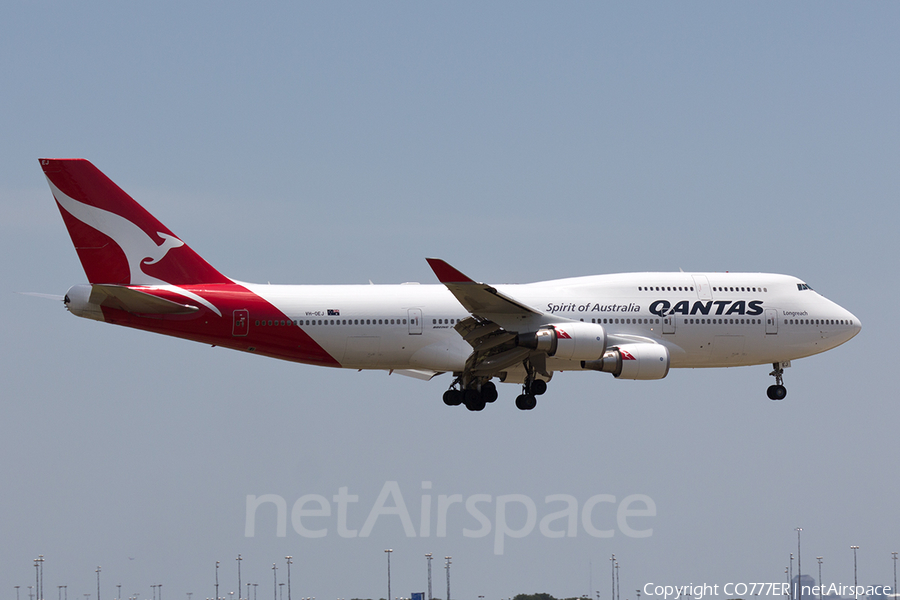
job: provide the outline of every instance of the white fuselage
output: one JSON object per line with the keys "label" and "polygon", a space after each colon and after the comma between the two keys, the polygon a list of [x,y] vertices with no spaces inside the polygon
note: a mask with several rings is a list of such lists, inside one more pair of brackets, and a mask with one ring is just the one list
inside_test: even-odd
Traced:
{"label": "white fuselage", "polygon": [[[629,273],[561,279],[529,284],[496,285],[497,291],[545,314],[541,318],[602,324],[613,344],[616,340],[651,341],[668,347],[672,368],[723,367],[783,362],[816,354],[845,343],[860,331],[860,322],[852,313],[808,288],[799,278],[783,275],[748,273]],[[472,350],[453,326],[470,315],[444,285],[334,285],[297,286],[242,284],[292,319],[286,325],[298,326],[344,367],[362,369],[426,369],[436,371],[461,371]],[[551,371],[581,370],[580,362],[548,358],[547,366]],[[250,327],[276,327],[262,315],[250,315]]]}

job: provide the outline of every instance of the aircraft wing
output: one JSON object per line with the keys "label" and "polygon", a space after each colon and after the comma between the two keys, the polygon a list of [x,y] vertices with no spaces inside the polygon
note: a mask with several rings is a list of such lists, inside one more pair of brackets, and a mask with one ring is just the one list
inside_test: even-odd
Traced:
{"label": "aircraft wing", "polygon": [[469,312],[475,315],[500,315],[521,316],[526,317],[543,315],[540,311],[521,303],[503,294],[490,285],[476,282],[442,260],[430,258],[426,259],[437,277]]}
{"label": "aircraft wing", "polygon": [[474,316],[455,324],[455,330],[473,347],[473,353],[467,358],[465,373],[470,376],[493,376],[530,358],[534,362],[538,362],[537,371],[545,374],[543,355],[518,344],[518,332],[535,329],[549,317],[540,311],[503,294],[488,284],[476,282],[442,260],[426,259],[438,278],[458,300],[463,307]]}

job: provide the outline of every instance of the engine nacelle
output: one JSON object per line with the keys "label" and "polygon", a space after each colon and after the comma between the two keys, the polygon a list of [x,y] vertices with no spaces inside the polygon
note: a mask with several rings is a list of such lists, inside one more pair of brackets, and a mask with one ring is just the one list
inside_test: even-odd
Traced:
{"label": "engine nacelle", "polygon": [[581,322],[567,322],[543,327],[536,332],[519,334],[517,345],[546,353],[551,357],[566,360],[594,361],[603,357],[606,349],[607,339],[605,329],[600,325]]}
{"label": "engine nacelle", "polygon": [[590,361],[582,361],[582,368],[612,373],[616,378],[639,380],[647,380],[662,379],[667,375],[670,364],[669,350],[661,344],[645,343],[635,343],[633,344],[623,344],[606,352],[600,360]]}

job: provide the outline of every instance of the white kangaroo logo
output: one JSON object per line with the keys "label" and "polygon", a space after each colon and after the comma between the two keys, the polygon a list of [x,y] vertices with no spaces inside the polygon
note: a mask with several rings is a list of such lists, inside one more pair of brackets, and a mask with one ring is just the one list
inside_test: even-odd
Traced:
{"label": "white kangaroo logo", "polygon": [[163,238],[163,243],[159,244],[139,227],[127,219],[116,214],[78,201],[70,197],[57,188],[48,178],[50,186],[58,203],[75,218],[112,239],[121,249],[125,255],[129,270],[129,285],[160,285],[189,297],[203,304],[221,316],[220,311],[206,300],[195,294],[172,285],[167,282],[151,276],[143,271],[141,264],[151,265],[160,262],[171,249],[183,246],[184,242],[174,236],[160,232],[156,234]]}
{"label": "white kangaroo logo", "polygon": [[183,246],[184,242],[173,236],[159,232],[157,233],[165,240],[160,245],[139,227],[127,219],[116,214],[78,201],[66,195],[50,182],[55,197],[62,207],[78,220],[111,238],[124,252],[130,272],[130,285],[159,284],[169,283],[147,275],[141,268],[141,264],[153,265],[162,260],[171,249]]}

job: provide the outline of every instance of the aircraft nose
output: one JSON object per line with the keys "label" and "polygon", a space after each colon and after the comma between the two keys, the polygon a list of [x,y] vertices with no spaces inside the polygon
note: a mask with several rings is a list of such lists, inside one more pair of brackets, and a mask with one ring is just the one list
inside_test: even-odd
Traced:
{"label": "aircraft nose", "polygon": [[861,330],[861,323],[859,319],[853,314],[845,309],[844,310],[845,314],[846,312],[845,320],[848,321],[851,327],[852,333],[851,338],[858,334]]}

